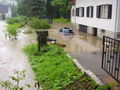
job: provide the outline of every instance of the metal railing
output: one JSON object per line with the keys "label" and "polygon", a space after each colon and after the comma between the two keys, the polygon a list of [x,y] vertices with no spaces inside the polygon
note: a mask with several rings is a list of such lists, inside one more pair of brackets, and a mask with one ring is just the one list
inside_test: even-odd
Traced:
{"label": "metal railing", "polygon": [[120,40],[117,40],[109,37],[103,36],[103,45],[102,60],[102,68],[110,75],[117,81],[120,83]]}

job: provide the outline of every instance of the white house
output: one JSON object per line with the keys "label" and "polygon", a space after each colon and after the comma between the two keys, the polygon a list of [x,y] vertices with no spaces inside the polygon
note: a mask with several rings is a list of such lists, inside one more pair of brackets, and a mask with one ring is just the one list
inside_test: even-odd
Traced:
{"label": "white house", "polygon": [[91,35],[97,36],[102,38],[103,35],[108,36],[115,38],[120,38],[120,0],[71,0],[72,7],[71,12],[71,21],[73,25],[74,28],[83,32],[93,34]]}
{"label": "white house", "polygon": [[0,17],[3,13],[5,16],[5,18],[9,18],[12,17],[12,13],[11,9],[9,5],[0,5]]}

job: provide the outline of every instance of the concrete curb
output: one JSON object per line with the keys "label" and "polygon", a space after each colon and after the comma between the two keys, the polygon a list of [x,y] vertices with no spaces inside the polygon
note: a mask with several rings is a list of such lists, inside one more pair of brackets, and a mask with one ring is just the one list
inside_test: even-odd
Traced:
{"label": "concrete curb", "polygon": [[[104,83],[90,70],[85,70],[85,68],[75,59],[73,59],[73,61],[78,68],[83,72],[85,73],[90,77],[98,84],[101,86],[105,84]],[[66,55],[70,58],[73,58],[68,54]]]}

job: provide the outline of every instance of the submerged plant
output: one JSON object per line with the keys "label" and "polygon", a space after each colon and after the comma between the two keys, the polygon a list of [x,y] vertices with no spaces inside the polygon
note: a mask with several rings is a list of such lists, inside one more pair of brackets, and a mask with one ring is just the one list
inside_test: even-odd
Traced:
{"label": "submerged plant", "polygon": [[[25,78],[25,70],[21,71],[17,71],[13,74],[15,74],[15,76],[10,76],[10,78],[9,76],[10,80],[2,81],[0,81],[0,85],[6,89],[4,90],[23,90],[24,88],[24,86],[20,86],[20,81],[24,80]],[[26,85],[29,89],[30,87],[30,85],[29,84],[25,84],[25,87]],[[11,80],[12,80],[12,81],[11,82]]]}
{"label": "submerged plant", "polygon": [[5,31],[5,36],[11,39],[17,39],[17,36],[20,31],[18,30],[20,26],[19,24],[15,24],[11,25],[8,25],[6,30]]}

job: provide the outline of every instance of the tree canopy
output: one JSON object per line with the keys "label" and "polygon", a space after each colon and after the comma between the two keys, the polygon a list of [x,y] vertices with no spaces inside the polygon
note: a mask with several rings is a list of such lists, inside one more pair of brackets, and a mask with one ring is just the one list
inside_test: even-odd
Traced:
{"label": "tree canopy", "polygon": [[69,0],[52,0],[51,2],[52,6],[57,7],[55,8],[59,8],[59,13],[61,17],[64,17],[69,18],[70,14],[70,10],[71,4],[70,6]]}
{"label": "tree canopy", "polygon": [[70,17],[70,5],[69,0],[18,0],[17,11],[18,14],[21,15],[22,15],[30,17],[36,17],[40,18],[43,17],[54,18],[52,17],[57,18],[61,17],[68,18]]}
{"label": "tree canopy", "polygon": [[43,17],[45,14],[45,1],[41,0],[22,0],[18,1],[17,11],[19,15],[22,15],[30,17],[34,16],[35,17]]}

